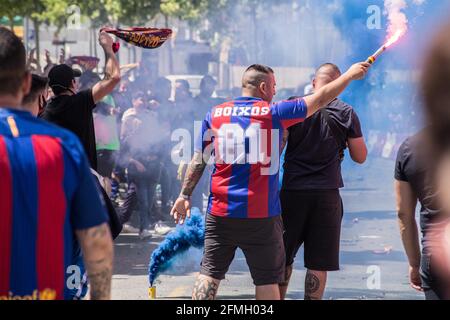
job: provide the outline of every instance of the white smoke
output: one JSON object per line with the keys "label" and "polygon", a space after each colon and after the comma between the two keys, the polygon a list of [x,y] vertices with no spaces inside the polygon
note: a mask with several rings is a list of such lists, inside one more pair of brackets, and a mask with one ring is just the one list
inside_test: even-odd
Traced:
{"label": "white smoke", "polygon": [[[399,33],[403,35],[407,32],[408,28],[408,20],[403,10],[407,8],[407,4],[405,0],[385,0],[384,4],[385,6],[385,12],[389,21],[388,26],[388,38],[390,38],[396,34]],[[414,0],[417,1],[423,1],[421,0]]]}
{"label": "white smoke", "polygon": [[[389,22],[388,27],[388,34],[387,38],[391,38],[393,36],[397,33],[401,34],[401,35],[405,34],[408,29],[408,19],[403,11],[408,7],[408,3],[404,0],[385,0],[384,4],[385,8],[385,13],[387,16]],[[427,0],[411,0],[414,5],[419,6],[423,5]]]}

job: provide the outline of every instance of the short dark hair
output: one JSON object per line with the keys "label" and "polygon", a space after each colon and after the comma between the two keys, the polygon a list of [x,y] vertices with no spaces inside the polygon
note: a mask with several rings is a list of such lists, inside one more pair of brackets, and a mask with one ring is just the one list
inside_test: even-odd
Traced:
{"label": "short dark hair", "polygon": [[140,90],[136,90],[132,92],[131,97],[132,95],[132,100],[136,100],[140,98],[144,99],[145,101],[146,97],[146,93],[144,91]]}
{"label": "short dark hair", "polygon": [[[243,81],[242,85],[244,88],[250,85],[250,86],[257,87],[262,83],[260,82],[264,82],[267,78],[266,76],[270,74],[274,74],[274,70],[271,67],[259,64],[253,64],[246,69],[244,73]],[[250,77],[245,76],[252,71],[256,73],[256,76]]]}
{"label": "short dark hair", "polygon": [[337,65],[333,63],[327,62],[318,67],[315,74],[316,74],[320,71],[325,68],[329,68],[332,69],[333,72],[338,75],[341,75],[341,71]]}
{"label": "short dark hair", "polygon": [[184,88],[186,91],[190,91],[190,85],[188,81],[184,79],[178,79],[174,82],[177,84],[181,84]]}
{"label": "short dark hair", "polygon": [[207,84],[208,83],[210,83],[216,85],[217,83],[217,82],[213,77],[209,75],[205,75],[201,80],[201,82],[200,87],[201,87]]}
{"label": "short dark hair", "polygon": [[265,74],[269,74],[274,73],[274,71],[271,67],[259,64],[253,64],[247,68],[245,72],[252,71],[252,70],[260,72]]}
{"label": "short dark hair", "polygon": [[27,70],[26,69],[26,55],[25,48],[22,42],[13,32],[6,28],[0,26],[0,94],[10,94],[15,95],[19,90]]}
{"label": "short dark hair", "polygon": [[30,91],[23,99],[23,104],[27,104],[32,102],[36,100],[38,98],[39,94],[42,90],[45,90],[48,84],[48,78],[40,76],[36,74],[32,74],[32,82]]}

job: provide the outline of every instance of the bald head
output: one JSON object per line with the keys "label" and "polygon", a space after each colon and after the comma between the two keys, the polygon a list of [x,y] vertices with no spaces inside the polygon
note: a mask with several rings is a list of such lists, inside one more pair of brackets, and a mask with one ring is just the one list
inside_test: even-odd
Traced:
{"label": "bald head", "polygon": [[276,86],[273,69],[267,66],[256,64],[249,67],[244,73],[242,80],[242,87],[244,96],[251,96],[261,98],[267,102],[271,102],[273,97],[275,94],[275,86]]}
{"label": "bald head", "polygon": [[341,72],[339,68],[334,64],[330,63],[326,63],[322,65],[316,70],[316,71],[313,82],[314,89],[317,90],[331,82],[335,80],[341,76]]}

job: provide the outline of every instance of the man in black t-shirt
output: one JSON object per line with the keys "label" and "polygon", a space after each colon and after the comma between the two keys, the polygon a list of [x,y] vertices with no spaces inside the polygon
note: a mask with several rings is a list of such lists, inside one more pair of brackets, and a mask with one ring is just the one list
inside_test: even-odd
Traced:
{"label": "man in black t-shirt", "polygon": [[[343,187],[343,182],[341,174],[341,164],[344,148],[349,148],[351,158],[358,163],[366,162],[367,150],[363,137],[358,116],[352,107],[339,99],[335,99],[324,109],[301,123],[289,128],[288,135],[288,142],[285,159],[282,189],[280,194],[283,220],[285,228],[284,238],[286,255],[286,281],[280,284],[281,298],[285,297],[290,278],[295,257],[300,247],[305,244],[304,259],[307,270],[305,285],[305,299],[319,300],[323,298],[328,271],[334,271],[339,270],[339,251],[341,224],[343,209],[339,189]],[[342,74],[335,64],[327,63],[318,68],[313,79],[313,89],[317,90],[336,79]]]}
{"label": "man in black t-shirt", "polygon": [[[424,291],[427,300],[450,299],[450,279],[445,270],[447,262],[443,260],[446,254],[442,252],[444,240],[444,232],[450,221],[441,208],[439,203],[438,194],[434,186],[433,171],[430,166],[431,161],[427,147],[429,145],[426,134],[426,129],[418,134],[407,139],[401,146],[398,152],[395,168],[395,186],[400,232],[409,263],[409,274],[411,287],[419,291]],[[422,251],[420,247],[417,224],[415,219],[416,207],[418,200],[420,204],[420,223]]]}
{"label": "man in black t-shirt", "polygon": [[106,63],[105,70],[105,78],[95,84],[92,88],[76,93],[77,89],[75,78],[81,75],[80,71],[75,71],[67,65],[63,64],[55,66],[49,71],[49,84],[55,96],[47,105],[42,115],[43,119],[56,124],[73,132],[77,135],[84,147],[92,168],[96,171],[97,167],[96,147],[93,116],[92,112],[97,102],[101,101],[105,96],[111,93],[120,81],[120,71],[119,64],[112,49],[113,39],[106,32],[101,32],[99,36],[99,42],[104,51]]}

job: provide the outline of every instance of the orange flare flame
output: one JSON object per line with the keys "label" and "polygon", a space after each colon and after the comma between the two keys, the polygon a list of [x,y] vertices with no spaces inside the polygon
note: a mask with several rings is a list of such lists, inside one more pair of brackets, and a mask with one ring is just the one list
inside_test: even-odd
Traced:
{"label": "orange flare flame", "polygon": [[405,33],[405,31],[399,30],[393,35],[393,36],[389,38],[385,45],[386,48],[389,47],[398,41]]}

